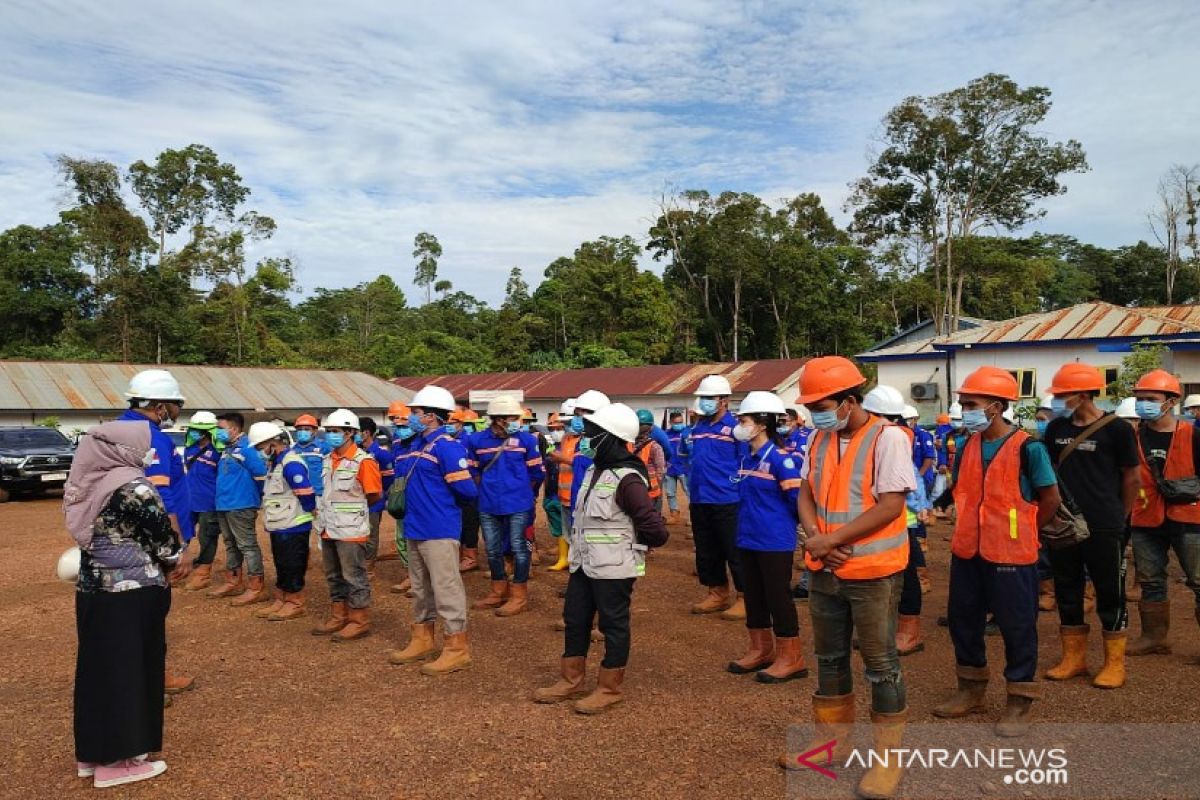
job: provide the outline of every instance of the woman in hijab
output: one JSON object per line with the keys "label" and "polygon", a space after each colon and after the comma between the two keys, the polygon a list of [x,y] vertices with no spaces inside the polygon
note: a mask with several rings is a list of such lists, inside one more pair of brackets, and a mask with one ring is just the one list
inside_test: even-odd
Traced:
{"label": "woman in hijab", "polygon": [[74,703],[74,729],[78,776],[92,777],[98,789],[153,778],[166,770],[166,762],[146,760],[147,754],[162,750],[164,673],[166,652],[165,621],[172,600],[166,574],[178,563],[182,548],[159,495],[142,471],[151,446],[148,426],[113,422],[95,427],[80,441],[64,492],[65,523],[82,552],[75,600],[78,642]]}
{"label": "woman in hijab", "polygon": [[665,523],[649,496],[649,480],[644,463],[630,451],[640,429],[636,412],[617,402],[585,416],[580,451],[594,459],[583,478],[573,516],[569,553],[569,577],[563,611],[565,648],[561,663],[561,680],[534,693],[535,702],[554,703],[585,695],[586,664],[593,621],[599,614],[599,628],[605,638],[605,651],[595,691],[574,703],[574,709],[581,714],[598,714],[623,701],[622,684],[630,647],[630,605],[634,583],[645,571],[646,549],[664,545],[669,537]]}

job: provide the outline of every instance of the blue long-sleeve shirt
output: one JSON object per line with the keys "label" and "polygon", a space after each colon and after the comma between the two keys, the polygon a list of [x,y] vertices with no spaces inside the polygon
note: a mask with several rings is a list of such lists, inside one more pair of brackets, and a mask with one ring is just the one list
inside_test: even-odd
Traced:
{"label": "blue long-sleeve shirt", "polygon": [[913,462],[915,467],[919,470],[926,459],[933,459],[936,466],[936,459],[937,455],[933,437],[930,432],[919,426],[914,426],[913,431],[914,435],[913,448]]}
{"label": "blue long-sleeve shirt", "polygon": [[461,506],[476,502],[478,495],[476,485],[471,475],[466,451],[461,444],[439,429],[417,437],[405,457],[403,474],[408,476],[406,487],[406,513],[404,519],[404,536],[413,540],[458,539],[461,532]]}
{"label": "blue long-sleeve shirt", "polygon": [[738,469],[736,488],[740,497],[736,543],[738,547],[750,550],[778,552],[792,552],[796,545],[796,527],[798,523],[798,500],[801,481],[798,462],[793,455],[768,442],[744,460],[742,467]]}
{"label": "blue long-sleeve shirt", "polygon": [[370,512],[383,512],[386,507],[386,498],[395,479],[395,458],[391,451],[372,441],[369,446],[363,447],[379,464],[383,490],[383,495],[381,499],[369,507]]}
{"label": "blue long-sleeve shirt", "polygon": [[319,498],[323,493],[323,461],[326,455],[333,449],[321,437],[315,437],[306,444],[297,443],[293,445],[293,451],[302,457],[307,465],[311,483],[314,491]]}
{"label": "blue long-sleeve shirt", "polygon": [[546,476],[538,440],[532,433],[522,432],[501,437],[489,428],[471,435],[467,445],[468,460],[473,477],[479,479],[479,512],[489,514],[502,515],[525,512],[533,508],[538,491]]}
{"label": "blue long-sleeve shirt", "polygon": [[217,469],[220,455],[211,442],[204,446],[198,444],[190,445],[185,449],[184,458],[187,465],[186,480],[188,487],[190,506],[193,513],[216,511],[216,493]]}
{"label": "blue long-sleeve shirt", "polygon": [[672,430],[668,434],[670,447],[665,450],[669,460],[667,475],[676,478],[687,475],[688,465],[688,457],[684,439],[688,434],[687,429],[679,431]]}
{"label": "blue long-sleeve shirt", "polygon": [[261,455],[255,448],[250,446],[247,437],[243,434],[236,441],[227,445],[218,464],[216,503],[217,511],[228,511],[252,508],[258,508],[261,504],[263,485],[268,468]]}
{"label": "blue long-sleeve shirt", "polygon": [[156,487],[168,514],[176,516],[185,544],[189,542],[195,530],[189,521],[191,512],[182,458],[175,451],[174,443],[155,422],[133,409],[127,409],[117,420],[145,424],[150,428],[151,462],[143,469],[147,480]]}
{"label": "blue long-sleeve shirt", "polygon": [[749,446],[734,439],[733,432],[738,422],[732,413],[727,412],[724,416],[717,419],[701,418],[693,428],[691,438],[691,472],[689,485],[692,503],[723,504],[737,503],[739,499],[738,486],[730,479],[736,476],[741,459],[747,455]]}

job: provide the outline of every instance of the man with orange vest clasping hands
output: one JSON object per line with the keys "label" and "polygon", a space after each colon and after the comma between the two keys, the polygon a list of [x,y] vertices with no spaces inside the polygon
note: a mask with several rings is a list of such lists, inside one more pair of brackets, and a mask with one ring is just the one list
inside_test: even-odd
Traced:
{"label": "man with orange vest clasping hands", "polygon": [[[900,746],[907,717],[906,690],[896,645],[897,612],[909,547],[905,508],[905,496],[916,488],[910,440],[901,429],[862,407],[865,378],[849,359],[833,356],[810,359],[801,374],[798,402],[808,407],[815,431],[809,439],[801,473],[799,516],[805,538],[805,562],[810,573],[809,602],[819,683],[812,702],[817,736],[805,752],[836,742],[829,752],[833,763],[844,763],[853,746],[849,734],[854,722],[854,702],[850,638],[856,633],[871,692],[871,714],[875,756],[856,789],[859,797],[886,798],[895,792],[903,773],[896,757],[887,755]],[[779,759],[784,768],[800,768],[799,756],[788,754]]]}
{"label": "man with orange vest clasping hands", "polygon": [[932,711],[938,717],[958,718],[983,709],[989,676],[984,629],[991,611],[1005,641],[1007,705],[995,731],[1002,736],[1020,736],[1027,731],[1031,704],[1037,697],[1036,675],[1038,651],[1037,621],[1039,593],[1038,566],[1039,528],[1050,520],[1060,505],[1057,479],[1044,446],[1004,420],[1003,413],[1020,396],[1017,383],[1011,372],[987,365],[970,374],[959,389],[964,426],[970,434],[954,469],[954,498],[958,514],[952,539],[948,612],[950,633],[955,649],[958,691]]}

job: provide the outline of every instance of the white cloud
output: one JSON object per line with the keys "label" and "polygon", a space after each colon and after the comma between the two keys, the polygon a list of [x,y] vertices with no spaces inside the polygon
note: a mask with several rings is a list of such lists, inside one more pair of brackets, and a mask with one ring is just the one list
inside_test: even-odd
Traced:
{"label": "white cloud", "polygon": [[1197,26],[1191,3],[1173,0],[1151,5],[1104,1],[946,3],[832,2],[607,2],[251,4],[231,2],[142,4],[128,1],[9,3],[0,30],[0,226],[51,221],[60,198],[52,163],[58,152],[109,158],[122,165],[198,141],[235,163],[253,191],[252,205],[279,221],[278,236],[261,252],[296,255],[304,287],[347,285],[387,271],[408,287],[412,236],[421,229],[435,232],[444,243],[443,276],[491,302],[499,299],[508,268],[521,265],[530,279],[585,238],[644,233],[662,185],[754,191],[773,201],[783,192],[818,191],[836,213],[848,182],[862,173],[879,119],[901,97],[947,90],[991,70],[1052,88],[1056,105],[1046,128],[1053,137],[1082,140],[1094,171],[1067,179],[1071,192],[1046,204],[1049,214],[1038,226],[1111,246],[1142,238],[1157,176],[1174,161],[1196,162],[1200,107],[1189,99]]}

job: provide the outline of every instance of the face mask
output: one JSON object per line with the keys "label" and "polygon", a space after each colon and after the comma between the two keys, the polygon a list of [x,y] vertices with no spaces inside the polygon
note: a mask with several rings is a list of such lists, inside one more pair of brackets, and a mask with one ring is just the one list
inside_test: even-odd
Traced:
{"label": "face mask", "polygon": [[718,401],[714,398],[705,397],[700,399],[698,405],[701,415],[708,417],[712,416],[716,413],[718,406]]}
{"label": "face mask", "polygon": [[270,461],[273,458],[270,448],[256,448],[261,457],[266,461]]}
{"label": "face mask", "polygon": [[526,424],[522,424],[520,427],[520,431],[525,432],[530,432],[530,425]]}
{"label": "face mask", "polygon": [[302,444],[308,444],[312,439],[312,431],[308,430],[299,430],[295,432],[295,437],[296,441]]}
{"label": "face mask", "polygon": [[681,423],[673,423],[670,429],[674,432],[682,432],[686,427]]}
{"label": "face mask", "polygon": [[169,429],[175,426],[176,420],[170,416],[170,413],[168,409],[165,417],[160,417],[158,422],[160,429]]}
{"label": "face mask", "polygon": [[590,458],[594,456],[594,452],[592,444],[592,439],[589,437],[582,437],[579,443],[578,450],[580,454]]}
{"label": "face mask", "polygon": [[584,429],[583,420],[581,416],[573,416],[570,425],[571,432],[577,435],[583,435]]}
{"label": "face mask", "polygon": [[1161,404],[1155,401],[1138,399],[1135,404],[1135,408],[1138,418],[1147,421],[1153,421],[1158,419],[1164,414],[1164,410]]}
{"label": "face mask", "polygon": [[748,442],[753,439],[756,431],[754,425],[739,425],[733,429],[733,436],[737,441]]}
{"label": "face mask", "polygon": [[224,428],[218,428],[215,433],[215,441],[221,445],[227,445],[230,441],[230,435],[228,430]]}
{"label": "face mask", "polygon": [[420,434],[426,430],[426,425],[421,421],[420,416],[415,413],[409,415],[408,426],[415,434]]}
{"label": "face mask", "polygon": [[837,411],[841,408],[840,404],[833,409],[828,411],[812,412],[812,421],[815,428],[819,430],[828,431],[836,431],[844,429],[847,425],[850,417],[839,418]]}
{"label": "face mask", "polygon": [[356,433],[354,436],[354,442],[357,444],[362,444],[363,438],[361,433]]}
{"label": "face mask", "polygon": [[200,432],[193,430],[189,430],[185,437],[185,445],[191,446],[197,443],[200,438]]}
{"label": "face mask", "polygon": [[982,409],[963,410],[963,424],[966,429],[972,433],[979,433],[987,429],[990,425],[991,421],[987,416],[986,411]]}
{"label": "face mask", "polygon": [[564,431],[560,430],[553,430],[550,434],[551,439],[555,444],[561,443],[564,437]]}
{"label": "face mask", "polygon": [[1052,412],[1058,417],[1066,416],[1072,412],[1067,408],[1065,399],[1056,396],[1052,398],[1051,405]]}
{"label": "face mask", "polygon": [[404,426],[395,428],[395,435],[397,439],[404,440],[412,437],[414,434],[411,428],[407,426]]}
{"label": "face mask", "polygon": [[521,431],[521,425],[517,422],[511,421],[506,424],[505,431],[510,435],[515,435]]}
{"label": "face mask", "polygon": [[340,448],[346,442],[346,437],[344,433],[339,431],[328,431],[325,435],[326,442],[335,449]]}
{"label": "face mask", "polygon": [[781,425],[776,428],[777,434],[781,436],[787,436],[791,434],[792,430],[791,426]]}
{"label": "face mask", "polygon": [[1049,422],[1048,420],[1036,420],[1036,426],[1040,439],[1045,437]]}

